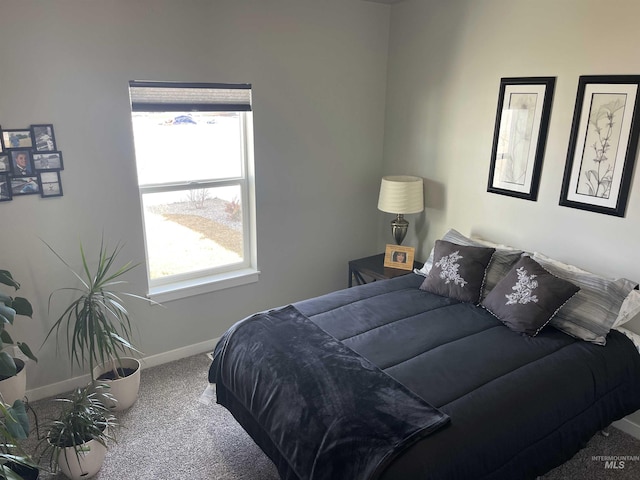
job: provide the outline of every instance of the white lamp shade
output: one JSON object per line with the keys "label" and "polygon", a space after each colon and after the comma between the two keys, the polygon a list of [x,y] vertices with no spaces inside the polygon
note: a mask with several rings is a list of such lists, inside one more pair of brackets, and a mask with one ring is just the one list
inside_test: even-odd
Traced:
{"label": "white lamp shade", "polygon": [[419,213],[424,209],[423,186],[423,178],[412,176],[386,176],[382,178],[378,204],[378,209],[384,212],[398,214],[404,214]]}

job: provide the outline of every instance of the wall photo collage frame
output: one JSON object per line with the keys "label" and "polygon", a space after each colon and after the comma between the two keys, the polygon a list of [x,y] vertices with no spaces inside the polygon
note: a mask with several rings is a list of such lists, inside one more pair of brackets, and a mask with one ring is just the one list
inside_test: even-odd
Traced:
{"label": "wall photo collage frame", "polygon": [[16,196],[39,194],[44,198],[59,196],[63,195],[60,172],[64,169],[62,152],[57,150],[53,124],[33,124],[29,128],[17,129],[5,129],[0,126],[0,202],[12,200]]}

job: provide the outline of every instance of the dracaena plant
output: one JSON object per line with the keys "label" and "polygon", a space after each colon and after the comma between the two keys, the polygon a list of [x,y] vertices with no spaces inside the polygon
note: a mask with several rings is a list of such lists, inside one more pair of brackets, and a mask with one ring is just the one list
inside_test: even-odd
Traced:
{"label": "dracaena plant", "polygon": [[115,248],[109,250],[102,238],[94,272],[90,267],[82,244],[80,248],[82,271],[77,273],[52,247],[45,243],[50,250],[58,257],[80,282],[80,286],[56,289],[49,297],[49,310],[51,310],[52,300],[57,293],[68,292],[73,293],[74,299],[57,319],[47,334],[45,341],[55,332],[57,342],[62,332],[66,337],[69,357],[72,363],[84,368],[88,364],[93,381],[94,366],[111,362],[115,377],[119,377],[117,361],[122,353],[139,352],[132,344],[132,325],[129,313],[123,301],[124,296],[149,301],[146,298],[119,290],[125,282],[122,277],[138,265],[130,262],[116,268],[117,257],[123,246],[118,243]]}
{"label": "dracaena plant", "polygon": [[[13,297],[5,293],[0,291],[0,378],[5,378],[13,376],[17,374],[17,368],[12,355],[4,350],[10,346],[16,346],[29,358],[37,362],[37,360],[28,345],[22,342],[14,342],[11,336],[5,328],[6,325],[13,324],[17,315],[32,317],[33,311],[32,305],[26,298],[20,297]],[[20,289],[20,284],[15,280],[10,272],[6,270],[0,270],[0,284],[13,288],[15,292]]]}
{"label": "dracaena plant", "polygon": [[60,398],[56,399],[62,406],[57,417],[47,425],[47,434],[38,445],[41,459],[48,458],[48,463],[55,471],[61,461],[70,461],[63,455],[58,455],[66,448],[72,448],[79,462],[82,453],[87,451],[86,443],[93,439],[108,448],[108,442],[115,442],[115,427],[117,427],[117,421],[106,406],[102,403],[102,399],[109,396],[108,392],[103,392],[105,385],[88,386],[76,388],[68,398]]}

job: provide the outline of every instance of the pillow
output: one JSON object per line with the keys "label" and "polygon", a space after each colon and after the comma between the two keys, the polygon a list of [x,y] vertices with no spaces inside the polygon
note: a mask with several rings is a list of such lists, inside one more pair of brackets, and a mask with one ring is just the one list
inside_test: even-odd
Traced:
{"label": "pillow", "polygon": [[621,326],[640,314],[640,291],[636,288],[629,293],[623,302],[617,317],[612,326],[614,328]]}
{"label": "pillow", "polygon": [[[441,239],[442,240],[461,245],[468,246],[484,246],[479,243],[472,240],[454,229],[449,229],[444,235]],[[432,267],[433,263],[433,259],[435,246],[431,249],[430,254],[427,260],[421,269],[413,271],[416,273],[426,277],[429,273]]]}
{"label": "pillow", "polygon": [[472,235],[471,240],[480,244],[484,246],[499,249],[514,251],[520,250],[508,245],[500,244],[490,241],[478,236]]}
{"label": "pillow", "polygon": [[554,276],[529,257],[522,257],[480,304],[512,330],[532,336],[537,335],[542,329],[556,314],[565,303],[579,291],[579,287],[570,282]]}
{"label": "pillow", "polygon": [[481,294],[487,268],[495,249],[482,247],[464,246],[441,240],[436,240],[434,248],[433,267],[421,285],[420,289],[443,296],[447,296],[465,302],[477,303]]}
{"label": "pillow", "polygon": [[[509,272],[511,268],[520,258],[523,252],[519,250],[508,248],[497,248],[487,269],[484,287],[481,294],[481,298],[485,298],[486,296],[505,275]],[[482,241],[471,239],[463,235],[454,229],[450,229],[441,239],[459,245],[481,247],[488,247],[493,248],[493,245],[485,245]],[[433,248],[429,257],[421,269],[413,271],[423,276],[427,276],[432,267],[434,251]]]}
{"label": "pillow", "polygon": [[[551,325],[568,334],[577,338],[600,345],[606,345],[606,336],[618,319],[623,302],[637,286],[635,282],[622,278],[616,279],[606,278],[586,271],[574,266],[563,263],[545,256],[539,253],[534,253],[533,259],[539,263],[550,272],[559,277],[572,282],[580,287],[580,291],[556,316],[552,321]],[[638,312],[638,305],[631,306],[631,311],[623,311],[623,317],[619,320],[621,324],[630,319]]]}

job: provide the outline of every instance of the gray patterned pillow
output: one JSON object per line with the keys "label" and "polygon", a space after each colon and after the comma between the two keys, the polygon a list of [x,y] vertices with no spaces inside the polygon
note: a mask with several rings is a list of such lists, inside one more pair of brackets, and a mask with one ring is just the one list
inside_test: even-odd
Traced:
{"label": "gray patterned pillow", "polygon": [[[502,248],[497,248],[488,267],[486,274],[485,283],[480,298],[484,298],[495,286],[510,270],[513,265],[519,260],[523,253],[522,250]],[[485,247],[489,246],[475,239],[470,239],[454,229],[450,229],[442,238],[442,240],[461,245],[468,246]],[[434,252],[433,248],[428,259],[420,270],[415,270],[414,272],[423,276],[427,276],[433,265],[433,258]]]}
{"label": "gray patterned pillow", "polygon": [[529,257],[522,257],[480,304],[495,316],[509,328],[514,331],[534,336],[549,322],[565,303],[579,291],[579,287],[550,273]]}
{"label": "gray patterned pillow", "polygon": [[433,266],[420,287],[420,289],[436,294],[453,298],[466,302],[478,303],[483,288],[487,267],[496,249],[482,247],[464,246],[441,240],[436,240],[434,249]]}
{"label": "gray patterned pillow", "polygon": [[555,260],[536,252],[532,258],[553,274],[559,277],[572,282],[580,287],[580,291],[558,314],[552,321],[551,325],[570,335],[592,343],[606,345],[606,337],[618,317],[621,307],[625,299],[633,289],[637,287],[637,282],[622,278],[615,279],[603,277]]}

